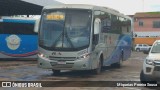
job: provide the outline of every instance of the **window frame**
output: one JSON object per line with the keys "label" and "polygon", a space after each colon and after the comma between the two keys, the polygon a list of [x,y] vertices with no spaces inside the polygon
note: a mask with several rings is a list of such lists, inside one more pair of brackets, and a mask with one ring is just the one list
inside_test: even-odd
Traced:
{"label": "window frame", "polygon": [[139,21],[139,26],[142,27],[144,26],[144,22],[143,21]]}
{"label": "window frame", "polygon": [[153,28],[160,28],[160,21],[153,21]]}

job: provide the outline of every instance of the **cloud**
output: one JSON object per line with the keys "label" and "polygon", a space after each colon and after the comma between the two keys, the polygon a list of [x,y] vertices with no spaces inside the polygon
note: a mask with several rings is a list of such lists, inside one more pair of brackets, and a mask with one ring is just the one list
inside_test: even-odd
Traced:
{"label": "cloud", "polygon": [[[160,6],[160,0],[58,0],[56,1],[62,2],[68,4],[90,4],[94,5],[103,6],[109,7],[117,10],[127,15],[132,15],[136,13],[137,12],[150,11],[154,11],[159,9],[160,10],[158,6]],[[157,7],[155,6],[153,5],[157,5]]]}
{"label": "cloud", "polygon": [[152,5],[151,8],[152,11],[159,11],[160,13],[160,5]]}

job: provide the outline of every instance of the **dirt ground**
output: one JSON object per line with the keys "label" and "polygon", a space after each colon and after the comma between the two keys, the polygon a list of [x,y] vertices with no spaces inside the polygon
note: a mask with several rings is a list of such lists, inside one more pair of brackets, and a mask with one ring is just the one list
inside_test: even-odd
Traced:
{"label": "dirt ground", "polygon": [[[95,75],[89,71],[62,71],[62,72],[59,76],[55,76],[53,75],[51,70],[42,69],[37,67],[37,62],[36,60],[32,61],[33,60],[27,61],[26,60],[24,61],[17,60],[11,61],[13,60],[5,61],[6,60],[0,61],[0,81],[140,81],[139,76],[142,69],[142,67],[143,61],[147,55],[142,53],[143,52],[132,52],[132,56],[126,61],[123,62],[123,66],[121,68],[107,67],[106,67],[104,71],[98,75]],[[72,87],[72,85],[69,87],[60,87],[53,87],[43,88],[45,87],[39,88],[29,88],[31,90],[150,90],[150,88],[140,87],[93,87],[74,87],[74,82]],[[13,90],[13,89],[17,90],[21,89],[26,90],[28,90],[28,88],[1,88],[0,89],[5,90]],[[81,83],[80,83],[80,84],[84,85]]]}

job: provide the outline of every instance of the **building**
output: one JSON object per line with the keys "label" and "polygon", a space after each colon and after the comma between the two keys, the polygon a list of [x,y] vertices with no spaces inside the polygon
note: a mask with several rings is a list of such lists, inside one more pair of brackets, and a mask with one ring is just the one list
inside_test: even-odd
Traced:
{"label": "building", "polygon": [[134,16],[134,30],[133,32],[134,44],[145,44],[152,45],[155,40],[160,39],[160,12],[144,12],[142,13],[136,13]]}
{"label": "building", "polygon": [[142,13],[136,13],[134,17],[134,36],[137,37],[160,37],[160,12],[144,12]]}

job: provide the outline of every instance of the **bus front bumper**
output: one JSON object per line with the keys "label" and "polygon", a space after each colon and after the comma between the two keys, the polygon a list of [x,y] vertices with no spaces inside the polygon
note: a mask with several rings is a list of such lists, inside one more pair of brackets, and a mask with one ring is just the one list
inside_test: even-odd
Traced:
{"label": "bus front bumper", "polygon": [[87,58],[79,60],[78,59],[74,61],[65,61],[51,60],[38,57],[38,67],[46,69],[62,70],[90,70],[91,68],[91,66],[89,62],[90,61],[89,58]]}

